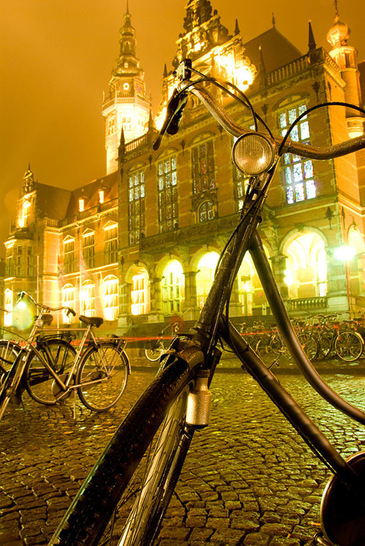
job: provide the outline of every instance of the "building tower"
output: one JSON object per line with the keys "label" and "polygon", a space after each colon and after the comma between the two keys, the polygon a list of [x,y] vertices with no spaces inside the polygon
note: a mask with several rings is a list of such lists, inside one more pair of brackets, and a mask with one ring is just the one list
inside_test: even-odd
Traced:
{"label": "building tower", "polygon": [[109,174],[117,170],[118,150],[122,129],[126,143],[139,137],[147,131],[150,112],[150,104],[146,97],[146,87],[144,79],[144,72],[136,55],[136,33],[132,23],[127,1],[127,10],[124,16],[124,23],[120,30],[120,52],[109,83],[109,89],[103,100],[102,113],[105,120],[106,173]]}
{"label": "building tower", "polygon": [[[341,70],[341,76],[346,85],[344,92],[346,102],[359,106],[361,105],[361,91],[357,58],[357,50],[352,46],[347,44],[351,31],[347,24],[340,21],[337,4],[335,0],[336,14],[334,24],[327,34],[327,40],[332,47],[330,54]],[[352,138],[363,134],[363,119],[361,113],[349,108],[346,112],[346,118],[349,136]]]}

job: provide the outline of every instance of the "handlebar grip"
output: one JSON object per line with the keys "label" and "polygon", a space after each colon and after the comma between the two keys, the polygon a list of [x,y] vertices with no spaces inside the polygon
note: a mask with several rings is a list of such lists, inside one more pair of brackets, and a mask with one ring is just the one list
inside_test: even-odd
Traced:
{"label": "handlebar grip", "polygon": [[76,312],[71,308],[68,307],[67,310],[67,315],[71,314],[72,316],[76,316]]}
{"label": "handlebar grip", "polygon": [[166,131],[168,134],[173,135],[177,133],[179,128],[179,124],[182,117],[183,111],[187,101],[187,96],[185,96],[178,108],[173,115],[167,128]]}
{"label": "handlebar grip", "polygon": [[178,127],[182,114],[182,112],[187,101],[187,94],[183,92],[179,92],[175,89],[168,103],[165,121],[155,142],[153,145],[153,149],[156,150],[159,148],[163,135],[167,132],[169,134],[174,134],[178,131]]}

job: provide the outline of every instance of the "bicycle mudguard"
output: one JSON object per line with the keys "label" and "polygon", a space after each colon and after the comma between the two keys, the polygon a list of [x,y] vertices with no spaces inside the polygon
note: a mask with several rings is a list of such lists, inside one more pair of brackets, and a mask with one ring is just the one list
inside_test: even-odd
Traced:
{"label": "bicycle mudguard", "polygon": [[343,546],[364,546],[365,542],[365,452],[358,452],[345,460],[358,476],[359,480],[359,485],[357,491],[354,491],[348,487],[336,476],[332,476],[327,485],[323,494],[320,511],[321,519],[322,531],[327,539],[331,541],[331,544]]}

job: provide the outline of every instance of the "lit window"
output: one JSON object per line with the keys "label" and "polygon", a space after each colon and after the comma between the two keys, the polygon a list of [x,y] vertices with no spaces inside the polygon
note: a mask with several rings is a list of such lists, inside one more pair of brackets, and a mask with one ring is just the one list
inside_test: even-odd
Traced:
{"label": "lit window", "polygon": [[131,293],[131,311],[132,315],[141,315],[145,314],[149,312],[149,286],[148,277],[147,273],[141,273],[133,276],[132,280]]}
{"label": "lit window", "polygon": [[122,119],[122,124],[124,131],[131,131],[132,129],[132,121],[130,116],[123,116]]}
{"label": "lit window", "polygon": [[[316,191],[312,161],[286,152],[281,159],[283,178],[286,189],[286,200],[288,204],[302,201],[316,197]],[[294,122],[296,118],[306,110],[305,104],[301,104],[293,106],[278,114],[278,123],[281,134],[285,136],[290,125]],[[305,115],[293,129],[288,137],[294,141],[309,144],[310,134],[308,117]]]}
{"label": "lit window", "polygon": [[105,197],[105,190],[102,188],[100,188],[98,194],[99,192],[99,203],[102,204],[104,203]]}
{"label": "lit window", "polygon": [[170,231],[174,229],[178,220],[178,201],[177,186],[176,155],[163,160],[158,163],[158,193],[160,232]]}
{"label": "lit window", "polygon": [[198,265],[198,269],[196,277],[197,301],[198,306],[202,308],[211,287],[219,257],[218,253],[212,251],[204,255],[201,259]]}
{"label": "lit window", "polygon": [[145,227],[145,178],[144,169],[140,169],[129,173],[128,180],[128,199],[129,203],[128,208],[128,218],[129,240],[129,244],[135,244],[140,240],[141,232],[143,232]]}
{"label": "lit window", "polygon": [[84,263],[86,268],[90,269],[95,266],[95,249],[94,232],[90,232],[83,233],[82,240],[82,252]]}
{"label": "lit window", "polygon": [[182,265],[176,260],[168,264],[163,273],[162,282],[162,291],[163,309],[165,314],[171,314],[175,312],[180,312],[183,299],[184,299],[184,277]]}
{"label": "lit window", "polygon": [[85,281],[82,285],[80,297],[81,303],[81,314],[87,316],[95,316],[95,283],[91,281]]}
{"label": "lit window", "polygon": [[113,276],[109,276],[104,279],[103,283],[104,309],[104,316],[106,320],[112,321],[117,319],[119,309],[118,308],[118,281],[117,277]]}
{"label": "lit window", "polygon": [[63,242],[63,272],[66,274],[74,272],[74,239],[72,238],[66,238]]}
{"label": "lit window", "polygon": [[[75,310],[75,290],[74,286],[70,284],[66,284],[62,289],[62,306],[71,308],[71,309]],[[71,323],[72,321],[73,316],[70,314],[69,316],[64,310],[63,313],[63,322],[66,324]]]}
{"label": "lit window", "polygon": [[85,200],[84,198],[80,198],[79,201],[79,212],[83,212],[85,209]]}
{"label": "lit window", "polygon": [[193,147],[191,151],[192,169],[193,191],[194,194],[205,192],[215,187],[214,156],[213,141],[212,139]]}
{"label": "lit window", "polygon": [[118,260],[118,225],[115,223],[111,224],[107,224],[104,228],[104,234],[105,232],[104,239],[105,243],[104,244],[104,259],[105,265],[116,263]]}
{"label": "lit window", "polygon": [[11,326],[12,324],[12,320],[13,298],[13,294],[12,290],[8,289],[6,289],[4,295],[4,307],[6,312],[4,314],[4,326]]}
{"label": "lit window", "polygon": [[199,221],[200,223],[208,221],[213,219],[214,217],[214,207],[212,202],[210,201],[206,201],[200,206],[199,211]]}

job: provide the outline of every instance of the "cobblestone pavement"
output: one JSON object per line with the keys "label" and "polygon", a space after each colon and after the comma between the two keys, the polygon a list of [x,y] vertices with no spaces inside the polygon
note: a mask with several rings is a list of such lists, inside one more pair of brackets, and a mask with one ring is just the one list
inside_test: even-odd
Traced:
{"label": "cobblestone pavement", "polygon": [[[197,545],[207,543],[218,545],[244,544],[251,545],[309,545],[319,528],[319,502],[329,474],[253,380],[244,373],[235,373],[239,368],[239,363],[232,363],[237,368],[226,373],[217,373],[212,384],[213,398],[211,426],[195,435],[180,481],[167,513],[158,543],[163,546],[185,544]],[[134,369],[124,397],[117,407],[104,414],[91,413],[76,400],[76,420],[72,419],[72,401],[51,408],[39,405],[24,394],[24,407],[10,405],[0,424],[1,459],[0,476],[0,545],[9,546],[46,544],[70,501],[128,409],[153,377],[153,373],[144,369]],[[290,391],[345,457],[364,448],[365,428],[334,410],[319,398],[298,374],[281,373],[279,379]],[[326,380],[348,400],[364,408],[365,374],[331,374],[325,376]]]}

